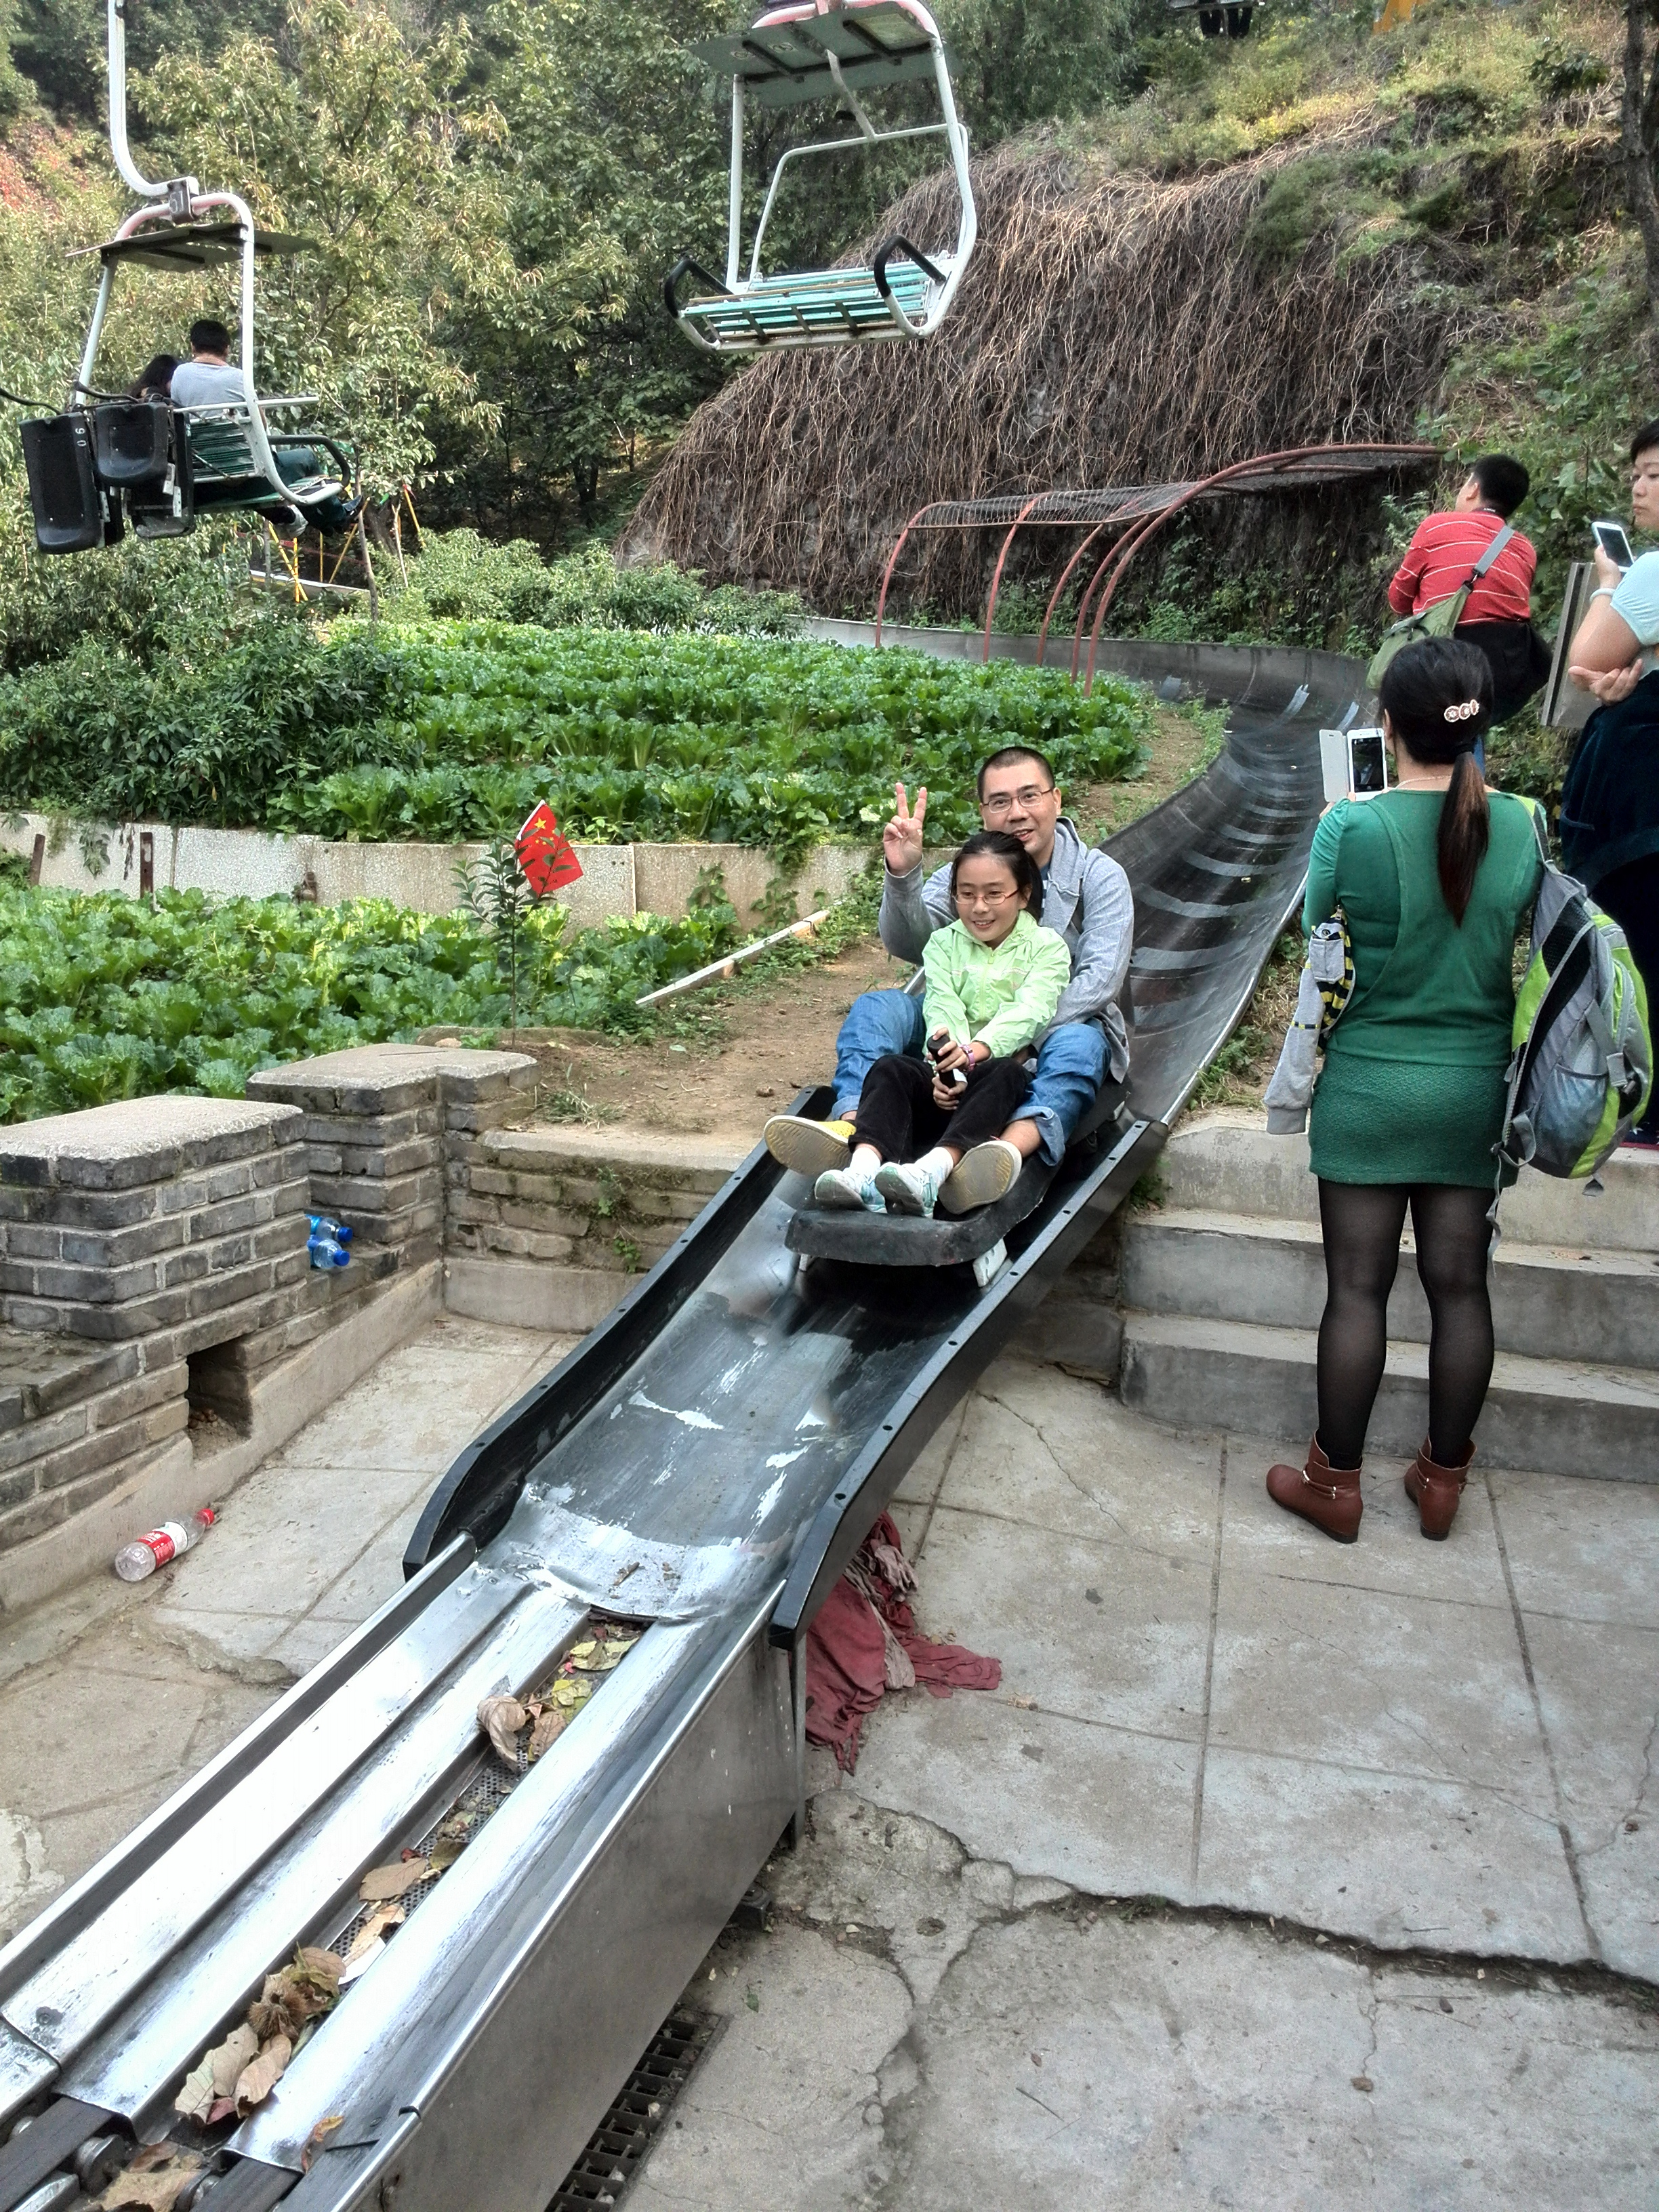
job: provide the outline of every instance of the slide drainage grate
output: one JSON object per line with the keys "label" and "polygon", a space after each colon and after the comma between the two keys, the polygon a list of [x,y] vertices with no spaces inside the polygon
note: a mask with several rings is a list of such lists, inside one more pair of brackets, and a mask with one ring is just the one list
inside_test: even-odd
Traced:
{"label": "slide drainage grate", "polygon": [[711,2045],[721,2023],[714,2017],[677,2008],[659,2029],[550,2202],[546,2212],[592,2212],[592,2207],[612,2207],[621,2200],[696,2064]]}

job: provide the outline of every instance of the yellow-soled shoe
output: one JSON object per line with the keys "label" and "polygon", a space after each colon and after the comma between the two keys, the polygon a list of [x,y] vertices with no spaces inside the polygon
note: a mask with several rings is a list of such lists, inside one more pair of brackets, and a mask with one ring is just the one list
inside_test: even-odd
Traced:
{"label": "yellow-soled shoe", "polygon": [[814,1179],[822,1173],[845,1168],[851,1156],[854,1124],[844,1121],[821,1121],[788,1115],[769,1116],[764,1129],[764,1141],[770,1154],[787,1168]]}

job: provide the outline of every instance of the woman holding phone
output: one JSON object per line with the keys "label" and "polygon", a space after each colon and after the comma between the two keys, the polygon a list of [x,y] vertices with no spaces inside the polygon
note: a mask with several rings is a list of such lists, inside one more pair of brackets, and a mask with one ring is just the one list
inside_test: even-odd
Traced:
{"label": "woman holding phone", "polygon": [[[1563,789],[1560,823],[1564,864],[1623,929],[1652,1006],[1659,1000],[1659,552],[1646,552],[1625,567],[1598,538],[1594,556],[1598,581],[1590,605],[1569,647],[1570,677],[1598,702],[1578,742]],[[1641,532],[1659,533],[1659,419],[1644,425],[1632,441],[1633,526]],[[1650,1147],[1659,1145],[1659,1103],[1652,1101],[1626,1142]]]}
{"label": "woman holding phone", "polygon": [[1405,1479],[1425,1536],[1444,1538],[1457,1511],[1492,1366],[1493,1335],[1486,1277],[1488,1226],[1515,1003],[1510,955],[1517,929],[1535,900],[1542,870],[1528,801],[1488,791],[1474,754],[1491,717],[1494,681],[1485,654],[1455,640],[1431,639],[1407,647],[1389,664],[1378,687],[1384,730],[1395,751],[1393,788],[1338,801],[1322,815],[1313,844],[1303,920],[1306,933],[1342,911],[1352,942],[1355,988],[1331,1037],[1312,1100],[1311,1169],[1317,1178],[1328,1288],[1317,1353],[1318,1427],[1304,1468],[1275,1464],[1266,1479],[1271,1498],[1343,1542],[1357,1539],[1362,1513],[1361,1469],[1366,1429],[1386,1360],[1386,1311],[1408,1209],[1414,1226],[1418,1271],[1430,1304],[1429,1432]]}

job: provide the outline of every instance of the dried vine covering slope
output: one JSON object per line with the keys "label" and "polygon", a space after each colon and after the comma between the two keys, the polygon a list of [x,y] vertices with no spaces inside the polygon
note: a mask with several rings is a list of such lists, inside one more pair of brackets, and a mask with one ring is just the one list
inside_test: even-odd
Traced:
{"label": "dried vine covering slope", "polygon": [[[754,363],[698,411],[642,503],[621,547],[624,557],[672,558],[716,581],[760,581],[799,590],[824,610],[868,609],[892,541],[908,514],[932,498],[1192,477],[1257,452],[1326,440],[1402,437],[1437,377],[1452,334],[1443,313],[1425,313],[1399,248],[1341,265],[1319,240],[1291,269],[1262,266],[1245,236],[1253,213],[1285,157],[1277,154],[1174,183],[1121,175],[1084,177],[1060,154],[1003,151],[975,167],[981,243],[951,319],[925,346],[781,355]],[[981,595],[983,547],[956,535],[911,541],[898,596],[944,611],[972,612]],[[954,197],[943,178],[907,194],[884,224],[927,245],[954,234]]]}

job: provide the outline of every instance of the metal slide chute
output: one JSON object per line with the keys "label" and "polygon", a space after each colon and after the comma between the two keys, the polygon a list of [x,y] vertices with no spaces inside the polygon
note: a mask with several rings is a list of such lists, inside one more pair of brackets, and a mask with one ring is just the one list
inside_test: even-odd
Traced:
{"label": "metal slide chute", "polygon": [[[1322,796],[1317,732],[1358,719],[1362,666],[1326,653],[1112,641],[1121,672],[1233,708],[1224,757],[1111,842],[1136,895],[1135,1036],[1126,1115],[1068,1153],[1030,1214],[1007,1231],[1008,1263],[982,1288],[968,1266],[796,1265],[787,1237],[806,1190],[759,1148],[599,1328],[460,1455],[430,1498],[406,1551],[404,1589],[0,1951],[0,2212],[72,2212],[75,2162],[102,2142],[119,2158],[173,2128],[179,2084],[300,1942],[338,1948],[359,1923],[363,1874],[424,1850],[457,1808],[488,1794],[495,1809],[448,1870],[408,1897],[404,1923],[295,2053],[273,2098],[199,2139],[216,2170],[184,2212],[539,2212],[802,1802],[805,1633],[817,1610],[929,1437],[1147,1169],[1200,1072],[1232,1028],[1298,896]],[[597,1626],[623,1617],[641,1630],[625,1658],[537,1763],[510,1773],[478,1733],[480,1698],[529,1692]],[[827,1112],[830,1091],[816,1087],[795,1110]]]}
{"label": "metal slide chute", "polygon": [[[768,347],[830,346],[930,335],[949,311],[975,242],[976,216],[969,172],[967,132],[957,118],[943,40],[929,12],[917,0],[811,0],[768,11],[745,33],[694,44],[690,50],[732,81],[728,248],[724,281],[686,255],[665,279],[665,305],[690,340],[708,351],[746,354]],[[791,162],[934,135],[945,138],[961,209],[954,247],[927,252],[897,233],[881,240],[868,265],[767,276],[762,270],[763,247],[781,181]],[[742,258],[744,135],[747,106],[772,110],[815,101],[835,101],[839,119],[852,119],[857,132],[788,149],[778,160],[768,186],[745,275]],[[884,128],[871,116],[866,100],[901,86],[927,82],[936,89],[939,120]],[[681,288],[690,277],[703,288],[682,299]]]}
{"label": "metal slide chute", "polygon": [[[113,161],[122,179],[147,203],[125,217],[113,237],[80,252],[99,256],[101,274],[76,377],[60,415],[27,420],[21,433],[38,544],[45,553],[66,554],[116,541],[129,521],[140,537],[178,536],[191,529],[198,509],[256,511],[329,531],[349,527],[362,503],[350,444],[307,423],[273,431],[266,419],[313,404],[308,398],[259,397],[255,377],[255,274],[258,259],[304,251],[310,240],[258,228],[246,203],[233,191],[204,191],[193,176],[149,181],[132,160],[126,128],[125,0],[107,0],[110,134]],[[239,362],[246,402],[178,409],[158,398],[117,398],[100,392],[94,379],[117,276],[122,269],[191,271],[229,264],[240,265]]]}

